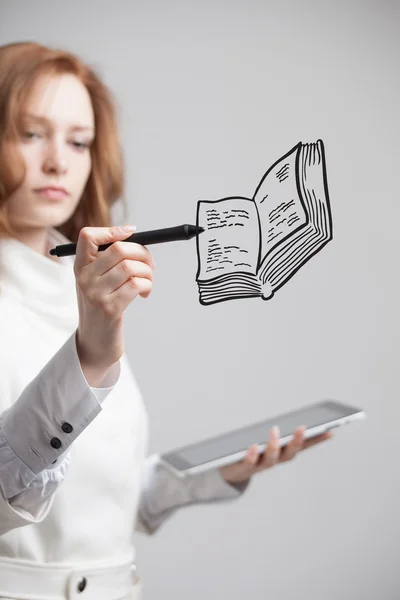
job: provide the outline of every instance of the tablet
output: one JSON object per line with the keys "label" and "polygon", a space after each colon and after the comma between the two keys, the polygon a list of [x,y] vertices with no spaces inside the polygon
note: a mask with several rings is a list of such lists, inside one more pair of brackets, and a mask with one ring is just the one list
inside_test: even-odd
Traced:
{"label": "tablet", "polygon": [[366,413],[363,409],[330,400],[308,405],[296,410],[281,414],[266,420],[250,425],[162,454],[160,458],[163,464],[179,476],[198,473],[229,464],[241,460],[245,455],[250,445],[257,444],[260,454],[266,448],[269,432],[273,425],[278,425],[280,429],[280,443],[281,447],[285,446],[293,437],[295,429],[302,424],[306,427],[305,434],[306,439],[313,437],[333,428],[365,417]]}

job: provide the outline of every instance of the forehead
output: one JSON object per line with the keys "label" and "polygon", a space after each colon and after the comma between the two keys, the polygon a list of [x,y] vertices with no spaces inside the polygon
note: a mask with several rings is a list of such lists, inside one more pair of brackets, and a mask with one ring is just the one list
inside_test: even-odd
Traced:
{"label": "forehead", "polygon": [[36,82],[24,106],[24,113],[34,114],[55,122],[61,125],[79,125],[89,127],[94,127],[94,116],[92,104],[88,91],[78,78],[70,74],[65,74],[61,75],[42,75]]}

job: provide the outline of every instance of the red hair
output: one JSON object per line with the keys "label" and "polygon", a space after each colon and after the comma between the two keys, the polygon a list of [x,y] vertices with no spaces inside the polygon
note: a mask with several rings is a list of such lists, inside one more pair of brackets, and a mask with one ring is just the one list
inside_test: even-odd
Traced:
{"label": "red hair", "polygon": [[116,102],[112,93],[102,81],[94,69],[85,64],[75,55],[63,50],[50,48],[33,42],[21,42],[0,46],[0,231],[14,236],[15,232],[7,215],[7,200],[19,187],[23,181],[25,174],[24,162],[17,149],[16,142],[19,138],[21,113],[31,91],[40,75],[74,74],[87,89],[93,106],[96,134],[90,149],[92,162],[91,172],[79,203],[74,213],[67,222],[56,228],[73,242],[77,241],[80,229],[85,226],[96,226],[103,227],[111,225],[111,205],[122,197],[124,190],[124,169],[122,152],[117,129]]}

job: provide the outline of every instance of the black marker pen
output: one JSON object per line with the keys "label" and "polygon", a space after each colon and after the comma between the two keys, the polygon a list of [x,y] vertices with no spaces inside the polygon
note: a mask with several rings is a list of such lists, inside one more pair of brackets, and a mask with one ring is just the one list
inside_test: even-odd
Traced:
{"label": "black marker pen", "polygon": [[[184,225],[161,229],[135,233],[123,241],[128,242],[133,242],[145,245],[182,240],[189,240],[198,234],[203,232],[204,228],[193,225],[185,224]],[[59,257],[66,256],[75,255],[76,251],[77,243],[71,243],[67,244],[59,245],[49,251],[49,255],[55,255]],[[108,248],[112,243],[103,244],[98,247],[98,251],[102,251]]]}

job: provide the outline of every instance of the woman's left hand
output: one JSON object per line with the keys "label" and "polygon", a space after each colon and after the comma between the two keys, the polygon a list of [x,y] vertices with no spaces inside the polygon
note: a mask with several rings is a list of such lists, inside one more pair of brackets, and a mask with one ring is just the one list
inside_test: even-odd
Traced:
{"label": "woman's left hand", "polygon": [[257,445],[250,446],[243,460],[232,464],[221,467],[220,471],[224,479],[229,483],[243,483],[249,479],[255,474],[270,468],[277,464],[290,461],[301,451],[333,437],[331,432],[324,433],[309,439],[304,439],[304,425],[296,428],[293,439],[284,447],[280,448],[279,442],[280,436],[279,428],[275,426],[270,430],[269,434],[268,443],[263,453],[259,454]]}

